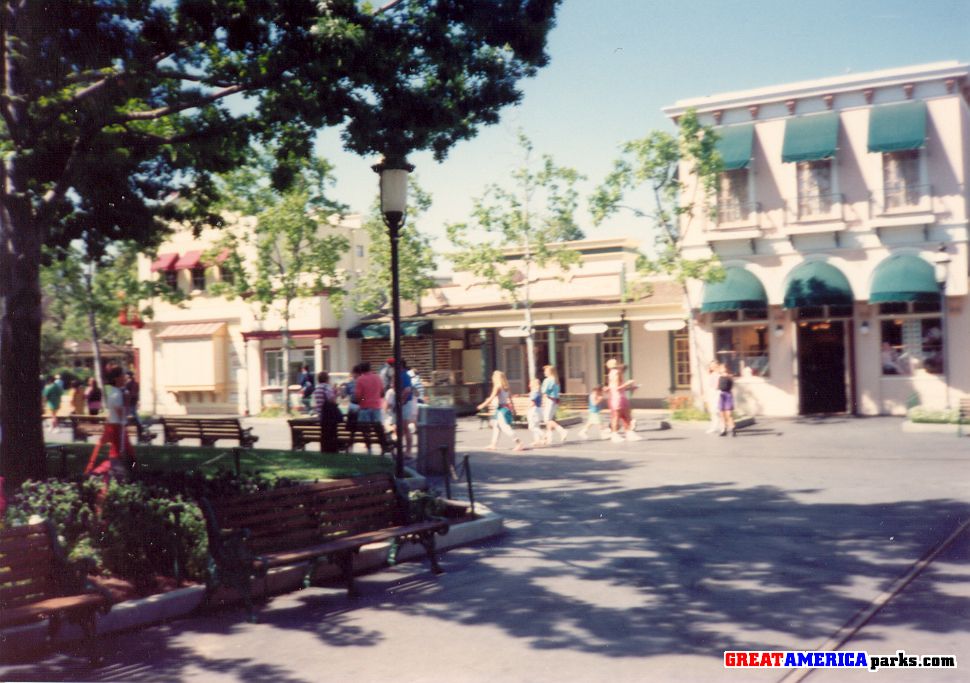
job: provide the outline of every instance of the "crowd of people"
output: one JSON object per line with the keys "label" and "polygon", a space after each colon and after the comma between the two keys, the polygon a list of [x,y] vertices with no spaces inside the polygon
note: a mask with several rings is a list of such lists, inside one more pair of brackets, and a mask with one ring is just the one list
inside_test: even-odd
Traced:
{"label": "crowd of people", "polygon": [[[399,370],[401,397],[397,398],[394,385],[395,359],[387,358],[383,366],[375,373],[369,362],[362,362],[352,368],[350,379],[341,385],[331,384],[329,372],[319,372],[315,379],[305,365],[298,379],[303,392],[305,408],[313,410],[320,420],[322,433],[321,452],[333,452],[337,451],[337,424],[344,419],[352,430],[357,424],[373,424],[396,440],[402,438],[404,458],[410,459],[413,454],[419,403],[425,402],[425,391],[420,375],[403,360]],[[401,426],[397,425],[396,406],[399,402],[401,409]],[[346,415],[338,408],[341,400],[346,401]]]}
{"label": "crowd of people", "polygon": [[[615,443],[640,440],[631,411],[630,393],[639,387],[633,379],[624,379],[625,365],[613,358],[607,362],[606,384],[596,386],[588,393],[587,420],[578,433],[580,440],[590,439],[590,429],[596,429],[601,439],[608,439]],[[532,437],[531,448],[565,443],[569,435],[568,430],[557,421],[562,392],[557,370],[553,365],[544,365],[543,370],[544,379],[533,378],[530,382],[527,422]],[[497,449],[502,434],[512,438],[513,450],[520,451],[527,447],[514,433],[515,408],[508,379],[502,371],[496,369],[491,376],[492,390],[478,407],[479,411],[493,405],[492,436],[488,449]],[[608,409],[609,418],[605,425],[603,421],[603,408]]]}

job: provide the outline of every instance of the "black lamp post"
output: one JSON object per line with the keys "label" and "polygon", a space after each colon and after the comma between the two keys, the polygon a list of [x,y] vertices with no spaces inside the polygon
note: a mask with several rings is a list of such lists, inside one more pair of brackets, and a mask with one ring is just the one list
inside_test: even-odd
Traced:
{"label": "black lamp post", "polygon": [[940,292],[941,320],[941,361],[945,387],[945,409],[950,410],[949,366],[948,359],[948,346],[947,337],[948,329],[946,291],[946,287],[948,275],[948,267],[951,260],[946,250],[946,244],[941,244],[935,261],[934,273]]}
{"label": "black lamp post", "polygon": [[395,461],[395,476],[402,479],[404,475],[403,450],[403,433],[401,372],[402,366],[398,250],[399,232],[404,223],[406,209],[408,176],[415,168],[403,157],[385,157],[382,162],[371,167],[380,176],[380,190],[381,212],[389,233],[391,260],[391,293],[393,356],[395,362],[393,374],[393,383],[395,395],[394,409],[397,438],[394,445]]}

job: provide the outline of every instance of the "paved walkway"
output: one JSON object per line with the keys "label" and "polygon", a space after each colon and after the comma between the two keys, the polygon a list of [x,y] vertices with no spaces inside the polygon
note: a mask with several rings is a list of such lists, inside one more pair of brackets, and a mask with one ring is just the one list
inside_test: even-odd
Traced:
{"label": "paved walkway", "polygon": [[[475,421],[461,421],[460,451],[471,453],[477,497],[507,517],[508,536],[477,547],[451,550],[444,557],[445,574],[436,579],[416,562],[363,578],[363,599],[349,601],[338,587],[312,589],[275,598],[262,609],[260,624],[246,624],[242,611],[223,611],[113,637],[101,680],[448,681],[657,681],[779,680],[784,671],[727,671],[720,665],[723,649],[815,649],[970,515],[970,438],[902,433],[898,419],[833,419],[819,420],[761,420],[736,438],[718,438],[690,426],[646,434],[640,443],[577,442],[523,453],[481,451],[489,436]],[[970,663],[970,595],[967,564],[970,542],[965,535],[848,644],[873,653],[954,654],[960,670],[883,673],[897,681],[965,681]],[[37,664],[0,669],[2,680],[91,679],[75,659],[60,653]],[[863,675],[859,672],[819,671],[808,680],[839,681]],[[258,427],[262,444],[273,445],[273,428]]]}

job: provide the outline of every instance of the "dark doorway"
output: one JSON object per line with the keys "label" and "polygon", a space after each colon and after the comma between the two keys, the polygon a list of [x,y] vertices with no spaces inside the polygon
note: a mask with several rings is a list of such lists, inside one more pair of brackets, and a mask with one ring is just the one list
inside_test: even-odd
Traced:
{"label": "dark doorway", "polygon": [[800,414],[839,413],[847,412],[847,402],[845,362],[845,330],[843,321],[806,321],[798,325],[798,339]]}

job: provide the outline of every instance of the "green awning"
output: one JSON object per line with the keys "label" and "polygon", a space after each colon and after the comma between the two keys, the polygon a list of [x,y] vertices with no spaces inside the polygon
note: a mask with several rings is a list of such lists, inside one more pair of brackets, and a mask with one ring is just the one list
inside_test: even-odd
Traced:
{"label": "green awning", "polygon": [[765,310],[768,305],[766,293],[763,285],[757,277],[742,268],[736,267],[726,268],[726,278],[719,282],[710,282],[705,284],[701,312],[712,312],[746,310]]}
{"label": "green awning", "polygon": [[869,302],[874,303],[907,302],[930,303],[938,302],[940,298],[940,290],[935,278],[934,266],[916,255],[897,254],[889,257],[880,263],[874,271],[871,284]]}
{"label": "green awning", "polygon": [[827,113],[793,118],[786,121],[782,157],[783,162],[794,162],[820,160],[832,158],[836,155],[838,141],[839,119],[838,113]]}
{"label": "green awning", "polygon": [[[364,339],[389,339],[391,335],[391,326],[386,323],[359,324],[346,332],[347,338]],[[433,322],[425,320],[426,321],[405,321],[401,323],[402,337],[414,337],[433,334]]]}
{"label": "green awning", "polygon": [[924,146],[926,137],[926,120],[927,110],[925,101],[908,101],[902,103],[879,106],[870,109],[868,144],[868,151],[873,152],[889,152],[918,149]]}
{"label": "green awning", "polygon": [[723,170],[733,170],[746,168],[752,157],[754,124],[745,124],[714,129],[719,137],[715,145],[723,161]]}
{"label": "green awning", "polygon": [[838,268],[823,262],[807,262],[796,267],[788,276],[785,287],[784,308],[794,308],[830,305],[851,305],[853,301],[852,289],[845,275]]}

